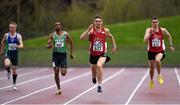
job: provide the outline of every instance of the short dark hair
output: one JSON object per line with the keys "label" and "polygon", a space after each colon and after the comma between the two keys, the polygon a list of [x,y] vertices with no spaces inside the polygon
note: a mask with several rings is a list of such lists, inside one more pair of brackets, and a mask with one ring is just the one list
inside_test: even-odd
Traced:
{"label": "short dark hair", "polygon": [[153,19],[151,20],[157,20],[159,19],[155,16],[151,18]]}
{"label": "short dark hair", "polygon": [[100,18],[101,19],[103,18],[99,15],[97,15],[93,18],[95,19]]}

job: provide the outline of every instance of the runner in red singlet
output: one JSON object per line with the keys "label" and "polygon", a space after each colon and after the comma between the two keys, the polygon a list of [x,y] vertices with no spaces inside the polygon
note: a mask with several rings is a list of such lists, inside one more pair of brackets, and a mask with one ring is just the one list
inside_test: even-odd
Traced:
{"label": "runner in red singlet", "polygon": [[110,32],[108,28],[104,28],[103,25],[103,21],[101,16],[95,16],[94,21],[94,23],[90,25],[88,29],[86,31],[81,34],[80,39],[84,39],[89,38],[89,40],[90,50],[89,48],[90,57],[89,61],[91,65],[92,75],[92,80],[95,85],[96,81],[96,77],[98,81],[97,93],[98,92],[102,92],[102,88],[101,83],[102,85],[103,71],[103,67],[104,63],[108,62],[110,59],[111,58],[107,56],[107,46],[106,37],[109,37],[111,40],[113,44],[112,52],[113,54],[116,50],[116,46],[115,41],[113,36]]}
{"label": "runner in red singlet", "polygon": [[149,85],[149,86],[151,89],[154,88],[154,83],[153,79],[154,73],[155,64],[157,65],[158,77],[158,81],[160,85],[163,85],[164,84],[164,80],[161,74],[161,60],[165,57],[164,52],[165,51],[164,36],[166,35],[168,39],[169,43],[169,47],[172,52],[176,51],[175,50],[173,46],[172,39],[171,35],[170,34],[166,29],[166,28],[159,27],[159,22],[157,17],[153,17],[152,20],[152,26],[151,28],[147,28],[145,34],[144,38],[144,42],[147,42],[148,43],[148,47],[147,49],[148,53],[148,57],[150,69],[149,74],[150,72],[150,80],[151,78]]}

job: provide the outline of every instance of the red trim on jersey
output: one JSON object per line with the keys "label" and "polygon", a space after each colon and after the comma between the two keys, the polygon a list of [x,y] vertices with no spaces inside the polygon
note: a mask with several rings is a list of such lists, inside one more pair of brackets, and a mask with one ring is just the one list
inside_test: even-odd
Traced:
{"label": "red trim on jersey", "polygon": [[155,30],[150,29],[150,33],[151,33],[148,43],[148,51],[153,52],[159,52],[164,51],[163,46],[164,42],[163,44],[163,38],[164,40],[163,35],[161,28],[159,26],[159,31],[157,32],[153,31]]}
{"label": "red trim on jersey", "polygon": [[104,27],[103,29],[102,27],[100,32],[97,32],[95,28],[93,28],[92,31],[89,36],[90,47],[89,50],[91,55],[100,55],[106,52],[106,33]]}

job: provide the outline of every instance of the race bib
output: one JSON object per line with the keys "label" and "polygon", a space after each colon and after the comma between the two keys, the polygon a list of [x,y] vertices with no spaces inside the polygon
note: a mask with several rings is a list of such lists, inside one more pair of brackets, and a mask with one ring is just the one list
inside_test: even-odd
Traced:
{"label": "race bib", "polygon": [[100,41],[96,41],[93,46],[93,51],[103,51],[103,45]]}
{"label": "race bib", "polygon": [[8,44],[9,48],[7,49],[12,50],[16,50],[17,49],[16,46],[18,45],[14,44]]}
{"label": "race bib", "polygon": [[157,38],[155,39],[153,39],[152,42],[152,47],[160,47],[161,45],[161,41]]}
{"label": "race bib", "polygon": [[63,41],[58,41],[55,43],[55,47],[60,48],[64,47],[64,45]]}

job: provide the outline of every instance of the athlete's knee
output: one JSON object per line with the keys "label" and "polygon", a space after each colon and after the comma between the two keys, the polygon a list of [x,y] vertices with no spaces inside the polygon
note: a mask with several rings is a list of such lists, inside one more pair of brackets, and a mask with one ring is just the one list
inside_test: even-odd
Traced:
{"label": "athlete's knee", "polygon": [[55,75],[59,75],[59,68],[57,67],[52,68],[54,69],[54,73]]}
{"label": "athlete's knee", "polygon": [[161,63],[161,60],[157,59],[156,62],[157,63]]}
{"label": "athlete's knee", "polygon": [[61,70],[62,77],[63,75],[64,77],[67,73],[67,69],[65,69]]}
{"label": "athlete's knee", "polygon": [[11,64],[11,62],[9,58],[6,58],[4,61],[5,68],[9,68]]}

